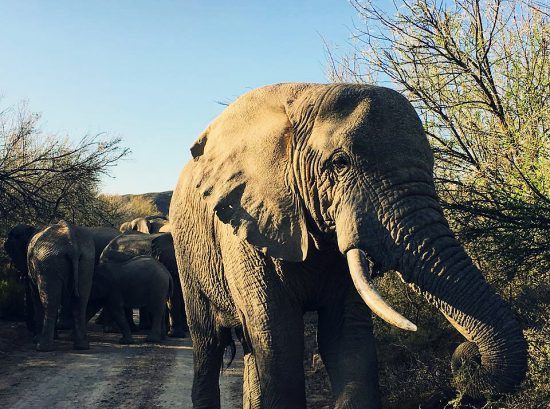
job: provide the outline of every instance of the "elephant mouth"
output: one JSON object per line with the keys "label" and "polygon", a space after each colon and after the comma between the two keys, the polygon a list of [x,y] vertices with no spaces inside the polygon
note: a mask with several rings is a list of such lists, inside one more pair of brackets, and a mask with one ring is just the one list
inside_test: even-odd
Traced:
{"label": "elephant mouth", "polygon": [[363,250],[355,248],[347,251],[346,256],[349,269],[354,285],[363,300],[371,310],[375,314],[388,323],[404,330],[413,331],[417,331],[417,326],[392,308],[383,298],[376,289],[372,281],[371,277],[378,274],[372,271],[373,263],[370,263]]}

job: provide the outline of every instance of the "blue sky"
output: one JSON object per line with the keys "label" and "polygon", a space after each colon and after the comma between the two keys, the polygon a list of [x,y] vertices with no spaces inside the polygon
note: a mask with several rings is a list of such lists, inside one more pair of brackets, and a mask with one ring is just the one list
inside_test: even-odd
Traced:
{"label": "blue sky", "polygon": [[182,166],[190,159],[189,148],[207,124],[224,109],[217,101],[229,102],[250,89],[276,82],[326,82],[323,38],[333,46],[345,47],[354,21],[358,20],[355,10],[346,0],[300,1],[58,1],[0,0],[0,106],[5,107],[26,99],[30,110],[43,114],[42,130],[77,140],[85,134],[103,132],[123,138],[123,144],[132,150],[131,156],[112,169],[112,178],[106,178],[101,189],[108,193],[139,193],[173,189]]}

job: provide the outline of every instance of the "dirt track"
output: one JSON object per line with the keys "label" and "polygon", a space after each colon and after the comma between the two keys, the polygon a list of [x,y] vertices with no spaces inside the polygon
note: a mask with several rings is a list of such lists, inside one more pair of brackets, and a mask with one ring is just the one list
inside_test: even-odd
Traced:
{"label": "dirt track", "polygon": [[[72,351],[67,332],[61,332],[60,339],[56,341],[56,351],[45,353],[35,352],[26,331],[21,324],[14,324],[0,321],[0,372],[0,408],[191,408],[192,362],[192,348],[189,340],[169,340],[162,344],[151,345],[142,343],[130,346],[122,346],[117,343],[120,334],[104,334],[98,330],[90,332],[91,349],[87,351]],[[222,408],[242,408],[242,357],[238,354],[231,367],[221,375]],[[135,337],[139,341],[145,337],[139,335]]]}

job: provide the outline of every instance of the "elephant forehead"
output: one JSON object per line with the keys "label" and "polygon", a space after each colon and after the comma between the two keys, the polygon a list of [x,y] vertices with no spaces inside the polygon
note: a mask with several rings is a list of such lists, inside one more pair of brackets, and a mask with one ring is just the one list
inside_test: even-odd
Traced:
{"label": "elephant forehead", "polygon": [[362,138],[367,134],[369,119],[370,101],[367,99],[357,101],[352,109],[348,106],[342,109],[335,105],[333,111],[326,111],[315,120],[310,139],[311,146],[318,151],[324,151],[331,152],[337,148],[351,149],[352,144],[354,139]]}
{"label": "elephant forehead", "polygon": [[328,155],[338,148],[353,152],[372,162],[382,163],[390,161],[395,164],[401,160],[408,162],[413,161],[431,166],[433,160],[429,144],[423,130],[422,125],[414,109],[403,96],[393,91],[379,88],[367,88],[368,93],[357,94],[354,98],[349,97],[345,99],[332,97],[330,103],[324,103],[316,120],[310,139],[310,143],[313,148]]}

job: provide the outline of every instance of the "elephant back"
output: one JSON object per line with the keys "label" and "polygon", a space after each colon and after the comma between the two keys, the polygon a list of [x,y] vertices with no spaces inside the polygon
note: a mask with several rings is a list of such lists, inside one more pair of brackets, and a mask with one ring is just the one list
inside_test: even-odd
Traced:
{"label": "elephant back", "polygon": [[105,247],[101,253],[99,261],[102,263],[113,262],[125,262],[137,256],[151,256],[152,254],[151,244],[153,236],[133,231],[128,231],[113,238]]}

